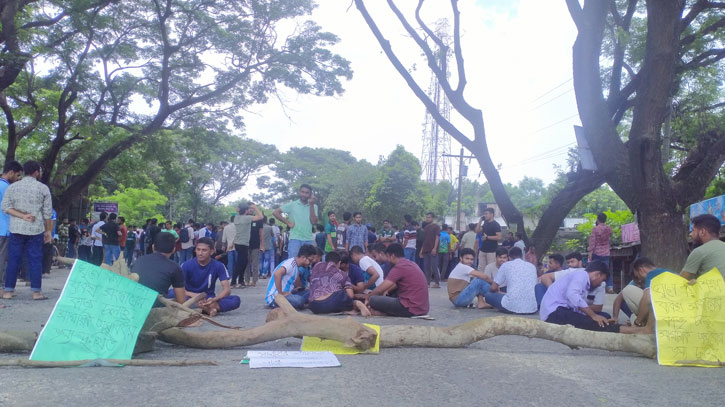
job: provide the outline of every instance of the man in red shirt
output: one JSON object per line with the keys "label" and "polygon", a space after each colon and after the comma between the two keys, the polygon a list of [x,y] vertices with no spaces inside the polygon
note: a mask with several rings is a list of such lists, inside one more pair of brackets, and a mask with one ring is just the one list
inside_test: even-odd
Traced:
{"label": "man in red shirt", "polygon": [[126,226],[125,223],[125,219],[123,216],[119,216],[118,219],[119,229],[121,233],[119,239],[120,253],[124,254],[124,256],[126,255],[125,251],[125,247],[127,238],[128,231]]}
{"label": "man in red shirt", "polygon": [[[429,310],[428,284],[425,277],[417,264],[405,258],[403,248],[400,244],[394,243],[385,250],[392,268],[384,281],[371,292],[365,295],[365,301],[373,315],[380,316],[388,315],[402,317],[422,316],[428,314]],[[385,293],[396,291],[397,297],[386,296]]]}
{"label": "man in red shirt", "polygon": [[[612,235],[612,230],[606,223],[607,216],[603,213],[599,213],[597,216],[596,225],[593,229],[589,239],[588,251],[589,253],[588,258],[589,262],[596,260],[602,261],[604,263],[609,267],[610,263],[610,239]],[[607,293],[614,293],[613,286],[612,273],[610,273],[606,284]]]}
{"label": "man in red shirt", "polygon": [[425,275],[428,285],[433,279],[434,283],[434,288],[440,288],[440,273],[438,269],[438,251],[440,239],[440,228],[435,222],[434,213],[430,212],[426,216],[426,225],[424,228],[424,234],[422,246],[419,255],[423,260]]}

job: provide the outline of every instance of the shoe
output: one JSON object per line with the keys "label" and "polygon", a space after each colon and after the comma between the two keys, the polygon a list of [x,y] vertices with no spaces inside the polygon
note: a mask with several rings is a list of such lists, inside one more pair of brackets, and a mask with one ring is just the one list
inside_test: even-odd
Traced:
{"label": "shoe", "polygon": [[606,291],[607,294],[615,294],[614,290],[612,289],[614,288],[609,287],[611,288],[607,288]]}
{"label": "shoe", "polygon": [[439,283],[435,283],[432,288],[440,288],[440,284]]}

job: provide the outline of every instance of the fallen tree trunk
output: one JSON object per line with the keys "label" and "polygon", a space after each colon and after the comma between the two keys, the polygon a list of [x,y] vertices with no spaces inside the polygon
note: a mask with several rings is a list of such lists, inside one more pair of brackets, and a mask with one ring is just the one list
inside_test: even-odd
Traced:
{"label": "fallen tree trunk", "polygon": [[281,307],[270,311],[265,325],[245,330],[229,330],[200,332],[181,328],[170,328],[159,332],[158,339],[170,343],[189,347],[209,349],[245,346],[291,337],[311,336],[343,342],[346,346],[364,350],[373,347],[377,336],[376,332],[351,318],[337,319],[298,313],[282,296],[278,296],[276,301]]}
{"label": "fallen tree trunk", "polygon": [[[189,366],[210,365],[214,366],[218,365],[216,362],[207,360],[159,360],[137,359],[103,359],[107,362],[114,364],[120,364],[126,366]],[[64,361],[37,361],[25,359],[10,359],[0,360],[0,366],[33,367],[47,368],[64,367],[78,367],[87,363],[95,361],[90,359],[86,360]]]}
{"label": "fallen tree trunk", "polygon": [[39,334],[34,332],[18,331],[5,331],[0,333],[0,352],[30,351],[32,350]]}
{"label": "fallen tree trunk", "polygon": [[654,335],[632,335],[589,331],[576,328],[570,325],[559,325],[547,323],[536,319],[508,316],[497,316],[499,317],[484,318],[449,327],[435,327],[420,325],[405,326],[401,325],[381,326],[380,347],[418,347],[451,348],[465,347],[479,341],[498,336],[513,335],[550,340],[564,344],[573,349],[587,348],[636,353],[651,358],[656,357],[656,347]]}

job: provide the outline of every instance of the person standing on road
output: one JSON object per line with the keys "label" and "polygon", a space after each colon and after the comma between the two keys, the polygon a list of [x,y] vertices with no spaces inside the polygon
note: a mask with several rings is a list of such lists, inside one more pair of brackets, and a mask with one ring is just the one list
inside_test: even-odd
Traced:
{"label": "person standing on road", "polygon": [[[4,282],[10,236],[9,224],[10,222],[10,215],[0,210],[0,281]],[[5,192],[10,185],[21,178],[23,171],[23,167],[16,161],[9,161],[5,163],[2,176],[0,176],[0,201],[2,201]]]}
{"label": "person standing on road", "polygon": [[481,233],[481,244],[478,259],[478,270],[483,272],[487,264],[496,262],[496,250],[498,247],[498,243],[502,238],[501,227],[499,223],[494,219],[495,215],[495,210],[492,208],[486,208],[484,211],[484,216],[481,223],[477,227],[477,233]]}
{"label": "person standing on road", "polygon": [[[284,223],[290,228],[288,248],[288,258],[292,258],[296,257],[300,247],[305,244],[315,245],[312,228],[312,224],[317,224],[318,220],[317,216],[318,210],[316,203],[316,199],[312,194],[312,189],[310,185],[306,184],[302,184],[298,191],[299,199],[288,203],[274,210],[273,215],[278,219]],[[287,214],[287,219],[282,216],[283,212]]]}
{"label": "person standing on road", "polygon": [[3,299],[11,299],[14,294],[18,273],[23,255],[28,259],[28,272],[31,282],[31,290],[33,294],[33,300],[43,300],[48,298],[41,292],[43,244],[52,242],[52,204],[51,195],[48,187],[39,181],[42,173],[41,165],[36,161],[27,161],[23,167],[25,177],[7,188],[2,201],[2,211],[11,216],[9,225],[10,237],[8,252],[8,264],[6,270]]}

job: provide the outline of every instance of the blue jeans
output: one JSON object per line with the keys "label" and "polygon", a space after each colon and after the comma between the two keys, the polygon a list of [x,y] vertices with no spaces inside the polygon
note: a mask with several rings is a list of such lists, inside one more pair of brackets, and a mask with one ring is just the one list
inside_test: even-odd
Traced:
{"label": "blue jeans", "polygon": [[537,284],[536,284],[534,288],[537,305],[540,308],[541,303],[543,298],[545,294],[548,289],[548,287],[543,284],[539,283]]}
{"label": "blue jeans", "polygon": [[193,246],[186,249],[182,249],[178,252],[179,254],[179,263],[182,264],[193,257]]}
{"label": "blue jeans", "polygon": [[309,290],[305,290],[295,293],[290,293],[285,297],[290,304],[296,309],[302,309],[309,298],[310,292]]}
{"label": "blue jeans", "polygon": [[505,294],[497,292],[495,293],[490,292],[486,293],[484,297],[487,303],[492,306],[503,312],[508,313],[514,313],[506,309],[502,304],[502,300]]}
{"label": "blue jeans", "polygon": [[21,262],[23,258],[27,259],[28,265],[27,273],[31,282],[31,291],[36,292],[41,291],[42,273],[43,233],[35,235],[24,235],[11,233],[9,242],[7,266],[4,286],[4,290],[10,292],[14,291]]}
{"label": "blue jeans", "polygon": [[[593,254],[592,255],[592,261],[601,261],[607,265],[609,268],[610,264],[610,256],[600,256]],[[610,272],[608,278],[606,282],[606,287],[609,288],[613,288],[613,273]]]}
{"label": "blue jeans", "polygon": [[127,244],[124,248],[124,257],[128,266],[130,267],[133,260],[134,249],[134,245],[129,245]]}
{"label": "blue jeans", "polygon": [[235,271],[235,267],[237,259],[237,254],[236,250],[230,250],[232,251],[227,251],[227,270],[231,272]]}
{"label": "blue jeans", "polygon": [[454,302],[455,307],[466,307],[471,304],[474,298],[479,295],[484,295],[490,291],[490,284],[484,280],[478,278],[474,278],[469,284],[458,296]]}
{"label": "blue jeans", "polygon": [[275,259],[275,254],[274,249],[268,249],[263,252],[263,256],[261,258],[260,276],[269,276],[271,273],[275,265],[274,263]]}
{"label": "blue jeans", "polygon": [[67,251],[66,256],[69,258],[76,258],[76,248],[75,244],[69,243],[67,249]]}
{"label": "blue jeans", "polygon": [[290,239],[288,245],[288,258],[292,258],[296,257],[298,253],[301,246],[305,244],[309,244],[314,246],[317,244],[313,241],[309,240],[309,241],[298,240],[294,240]]}
{"label": "blue jeans", "polygon": [[404,248],[404,254],[405,258],[411,261],[415,261],[415,249],[413,248]]}
{"label": "blue jeans", "polygon": [[105,256],[105,264],[112,265],[120,256],[120,245],[111,245],[105,244],[103,245]]}

